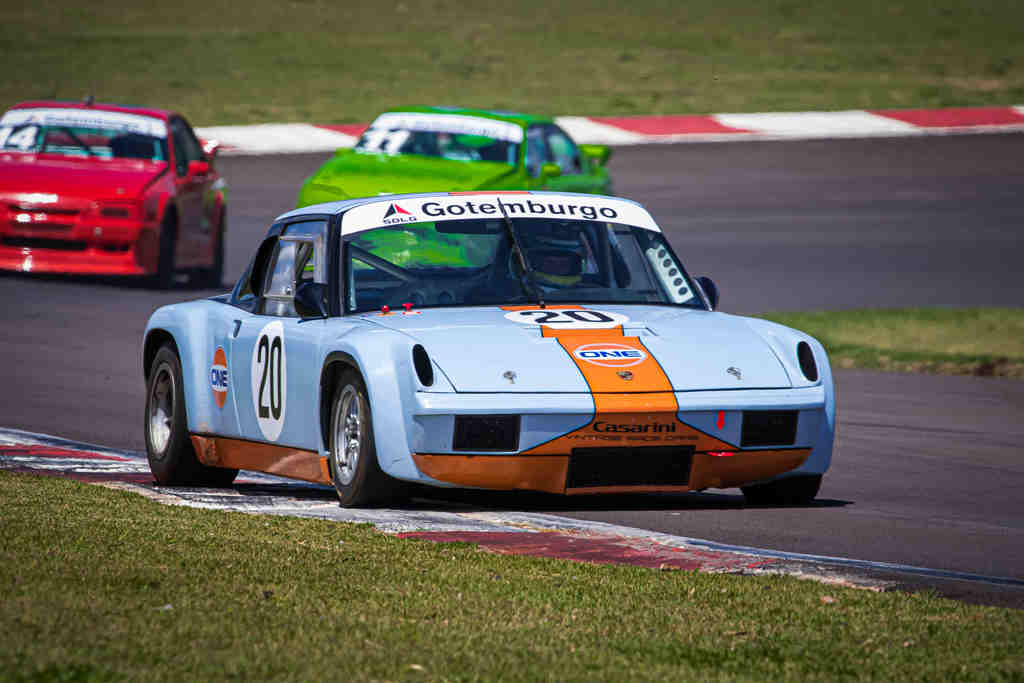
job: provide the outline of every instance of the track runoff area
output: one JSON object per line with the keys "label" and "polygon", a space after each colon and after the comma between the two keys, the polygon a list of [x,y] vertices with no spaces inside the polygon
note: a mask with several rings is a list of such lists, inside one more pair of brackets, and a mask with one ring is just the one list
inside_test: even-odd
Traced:
{"label": "track runoff area", "polygon": [[[580,144],[627,145],[669,143],[919,136],[1024,131],[1024,110],[1023,106],[938,109],[878,110],[617,117],[560,116],[554,119]],[[219,141],[225,154],[261,154],[323,152],[354,145],[368,124],[324,125],[305,123],[202,127],[195,129],[200,136]]]}
{"label": "track runoff area", "polygon": [[604,564],[627,564],[652,568],[746,575],[779,574],[876,591],[901,588],[908,577],[948,580],[1024,589],[1024,580],[892,563],[779,551],[727,544],[592,521],[570,519],[555,515],[496,509],[481,511],[475,506],[412,505],[402,509],[355,509],[338,507],[334,488],[251,472],[241,472],[230,490],[155,486],[144,453],[114,449],[18,430],[0,428],[0,469],[68,478],[139,494],[162,503],[190,507],[373,524],[381,532],[403,537],[445,542],[471,542],[493,552],[575,560]]}
{"label": "track runoff area", "polygon": [[[875,590],[928,584],[935,579],[1024,590],[1024,580],[884,562],[779,551],[721,543],[610,524],[521,511],[481,510],[468,506],[440,509],[436,504],[399,510],[354,510],[338,508],[333,489],[252,473],[242,473],[232,490],[160,488],[154,485],[144,453],[106,448],[18,430],[0,429],[0,468],[74,478],[83,481],[132,491],[171,504],[374,524],[382,532],[439,541],[469,541],[495,552],[564,558],[585,561],[740,574],[786,574]],[[1024,106],[968,109],[821,112],[611,118],[557,117],[558,122],[580,143],[626,145],[661,143],[917,136],[1024,131]],[[366,125],[267,124],[197,128],[202,137],[221,141],[225,154],[266,154],[327,151],[353,145]]]}

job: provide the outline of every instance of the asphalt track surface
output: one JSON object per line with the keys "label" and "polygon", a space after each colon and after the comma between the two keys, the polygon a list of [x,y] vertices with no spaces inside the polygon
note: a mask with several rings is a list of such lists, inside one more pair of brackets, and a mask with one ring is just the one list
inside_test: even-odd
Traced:
{"label": "asphalt track surface", "polygon": [[[612,164],[617,193],[645,203],[666,231],[692,273],[712,275],[721,290],[721,309],[730,312],[908,306],[1022,306],[1021,264],[1024,259],[1024,134],[955,137],[672,145],[616,149]],[[676,496],[553,499],[524,496],[489,497],[486,504],[548,512],[726,543],[1024,579],[1024,382],[989,378],[923,376],[837,370],[838,438],[834,462],[815,505],[797,508],[747,508],[736,491]],[[121,448],[142,450],[143,392],[139,342],[149,314],[158,306],[211,294],[203,290],[156,292],[125,280],[0,275],[1,425]],[[222,158],[218,163],[229,184],[229,226],[225,281],[237,278],[273,217],[292,206],[299,184],[327,155]],[[1024,589],[932,581],[944,594],[1024,608]]]}

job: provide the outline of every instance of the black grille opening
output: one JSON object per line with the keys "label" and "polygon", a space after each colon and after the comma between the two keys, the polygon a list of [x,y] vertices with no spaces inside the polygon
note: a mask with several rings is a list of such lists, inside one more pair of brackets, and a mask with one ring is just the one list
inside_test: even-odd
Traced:
{"label": "black grille opening", "polygon": [[516,415],[497,415],[465,416],[455,415],[453,447],[454,451],[514,451],[518,449],[520,426],[520,417]]}
{"label": "black grille opening", "polygon": [[796,439],[798,416],[798,411],[744,411],[741,438],[741,446],[764,446],[793,445]]}
{"label": "black grille opening", "polygon": [[632,447],[580,448],[571,450],[567,480],[567,489],[618,486],[688,486],[694,447],[666,446],[648,446],[644,447]]}
{"label": "black grille opening", "polygon": [[27,237],[10,236],[0,238],[0,242],[7,246],[20,247],[26,247],[67,251],[82,251],[87,249],[88,245],[85,241],[67,240]]}

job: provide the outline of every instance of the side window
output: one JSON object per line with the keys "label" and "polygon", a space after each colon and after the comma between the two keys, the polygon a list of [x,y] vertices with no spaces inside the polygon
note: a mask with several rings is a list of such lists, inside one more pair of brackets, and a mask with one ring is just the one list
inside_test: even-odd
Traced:
{"label": "side window", "polygon": [[527,130],[526,143],[526,168],[529,175],[535,177],[540,175],[541,166],[549,160],[542,129],[538,126],[532,126]]}
{"label": "side window", "polygon": [[286,227],[279,239],[276,251],[267,270],[266,283],[264,290],[264,315],[296,317],[293,298],[297,286],[305,281],[326,283],[325,245],[326,241],[326,222],[322,220],[294,223]]}
{"label": "side window", "polygon": [[562,174],[579,174],[581,170],[580,156],[576,145],[563,130],[556,126],[550,125],[545,127],[546,140],[552,161],[560,167]]}
{"label": "side window", "polygon": [[180,177],[186,176],[189,162],[194,161],[200,161],[205,158],[201,147],[196,137],[187,124],[181,118],[175,118],[170,121],[170,128],[174,150],[176,174]]}

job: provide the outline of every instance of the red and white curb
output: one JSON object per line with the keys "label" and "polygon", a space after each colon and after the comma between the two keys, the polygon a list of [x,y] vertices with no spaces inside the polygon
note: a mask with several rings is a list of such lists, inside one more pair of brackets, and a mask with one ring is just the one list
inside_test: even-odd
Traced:
{"label": "red and white curb", "polygon": [[380,531],[401,537],[443,542],[469,542],[493,552],[555,558],[604,564],[626,564],[664,570],[680,570],[735,574],[778,574],[879,591],[895,587],[897,582],[877,577],[878,571],[1024,587],[1024,581],[877,562],[810,555],[728,545],[599,522],[572,519],[547,514],[501,510],[467,510],[460,506],[438,501],[416,501],[406,509],[346,509],[338,506],[334,489],[258,473],[242,472],[230,489],[162,487],[154,483],[144,454],[102,447],[19,430],[0,428],[0,469],[41,475],[60,476],[139,494],[166,504],[258,514],[270,514],[372,524]]}
{"label": "red and white curb", "polygon": [[[554,119],[580,144],[631,145],[663,143],[887,137],[1024,131],[1024,106],[934,109],[876,110],[852,110],[844,111],[612,117],[561,116]],[[196,129],[201,138],[221,141],[224,154],[266,154],[324,152],[354,145],[367,124],[318,125],[305,123],[202,127]]]}

